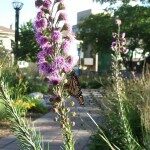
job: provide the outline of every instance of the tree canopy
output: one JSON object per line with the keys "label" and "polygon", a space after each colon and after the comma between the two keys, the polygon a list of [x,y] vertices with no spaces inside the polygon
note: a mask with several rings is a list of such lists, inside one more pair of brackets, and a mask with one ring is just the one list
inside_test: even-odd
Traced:
{"label": "tree canopy", "polygon": [[108,13],[107,15],[103,14],[99,14],[95,15],[91,15],[87,18],[85,20],[83,23],[79,24],[79,28],[78,39],[82,40],[83,42],[83,49],[86,49],[86,46],[89,44],[91,44],[92,48],[93,48],[94,52],[103,51],[101,50],[106,50],[106,51],[110,50],[110,47],[112,39],[112,33],[116,25],[115,26],[115,21],[113,17],[111,17]]}
{"label": "tree canopy", "polygon": [[79,24],[79,29],[78,38],[83,41],[83,45],[84,47],[90,43],[93,47],[93,48],[96,52],[101,51],[105,51],[109,50],[111,45],[112,39],[112,32],[116,32],[117,30],[117,25],[115,25],[115,18],[118,17],[121,19],[122,23],[121,28],[121,32],[125,32],[126,34],[127,39],[130,39],[129,47],[132,51],[133,50],[137,47],[145,48],[143,49],[146,51],[150,51],[149,46],[150,48],[150,14],[150,7],[136,6],[133,7],[128,5],[124,5],[121,7],[115,12],[113,17],[108,14],[102,14],[92,15],[87,18],[83,23]]}
{"label": "tree canopy", "polygon": [[[100,2],[102,4],[106,2],[109,2],[111,4],[117,3],[119,1],[125,4],[127,4],[131,1],[134,1],[132,0],[94,0],[92,1]],[[143,3],[149,3],[150,1],[150,0],[139,0]]]}
{"label": "tree canopy", "polygon": [[124,5],[117,10],[114,15],[119,17],[120,20],[121,18],[122,23],[121,27],[121,31],[126,33],[126,37],[131,40],[130,41],[129,47],[132,51],[133,50],[137,47],[139,47],[145,50],[145,52],[148,51],[150,52],[150,32],[150,8],[148,7],[138,6],[134,6],[134,7],[127,5],[129,6]]}
{"label": "tree canopy", "polygon": [[19,52],[17,54],[19,55],[16,57],[22,60],[33,61],[33,62],[36,61],[36,55],[39,50],[39,46],[37,44],[35,40],[35,35],[33,25],[31,21],[28,22],[21,26],[20,31],[20,43]]}

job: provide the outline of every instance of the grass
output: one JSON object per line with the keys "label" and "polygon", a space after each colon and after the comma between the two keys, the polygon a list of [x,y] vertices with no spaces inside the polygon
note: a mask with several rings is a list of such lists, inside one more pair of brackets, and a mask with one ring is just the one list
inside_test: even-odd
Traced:
{"label": "grass", "polygon": [[[125,135],[128,131],[131,135],[131,140],[135,141],[137,146],[132,145],[133,142],[131,142],[132,147],[133,146],[132,150],[150,150],[150,114],[150,76],[146,76],[148,77],[131,79],[124,80],[125,89],[124,87],[126,99],[123,99],[122,104],[122,108],[124,111],[124,115],[127,119],[123,124],[122,120],[121,122],[122,118],[120,115],[120,109],[121,107],[117,99],[116,100],[115,90],[112,89],[112,86],[107,86],[103,95],[105,95],[101,101],[103,101],[106,105],[106,106],[102,111],[104,115],[106,120],[104,124],[99,126],[103,129],[103,130],[110,143],[113,143],[122,150],[130,150],[128,141]],[[92,141],[90,147],[91,150],[102,149],[109,150],[110,148],[109,147],[99,135],[99,131],[96,131],[94,135],[91,138]],[[125,124],[126,128],[125,130],[124,126]]]}

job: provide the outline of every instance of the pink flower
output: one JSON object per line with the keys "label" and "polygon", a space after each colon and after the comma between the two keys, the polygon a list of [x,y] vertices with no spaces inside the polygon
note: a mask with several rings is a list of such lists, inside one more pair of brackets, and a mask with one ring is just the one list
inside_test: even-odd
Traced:
{"label": "pink flower", "polygon": [[36,17],[38,20],[44,18],[44,12],[43,11],[39,11],[36,16]]}
{"label": "pink flower", "polygon": [[59,12],[58,21],[66,21],[67,19],[67,14],[63,11],[59,11],[58,14]]}
{"label": "pink flower", "polygon": [[64,40],[61,46],[61,48],[66,55],[69,50],[71,45],[71,42],[68,40]]}
{"label": "pink flower", "polygon": [[72,32],[72,28],[70,24],[66,23],[64,23],[64,27],[63,25],[62,30],[67,30],[69,33]]}
{"label": "pink flower", "polygon": [[[63,73],[70,73],[77,62],[77,58],[71,50],[71,46],[73,41],[74,41],[74,35],[73,35],[71,26],[67,23],[67,15],[65,11],[63,10],[65,9],[64,0],[36,0],[36,5],[40,10],[37,14],[36,19],[34,24],[34,28],[36,32],[36,40],[42,50],[37,54],[39,72],[47,78],[50,84],[57,85],[61,83],[63,79],[62,74]],[[51,6],[53,6],[57,9],[51,9]],[[58,16],[54,17],[56,13],[57,15]],[[63,25],[62,23],[61,21],[63,21]]]}
{"label": "pink flower", "polygon": [[57,56],[54,60],[54,64],[52,65],[54,65],[56,69],[61,70],[63,68],[65,61],[64,57],[60,56]]}
{"label": "pink flower", "polygon": [[36,20],[34,25],[36,30],[38,31],[39,29],[40,31],[45,29],[47,26],[47,20],[45,18],[41,18]]}
{"label": "pink flower", "polygon": [[62,38],[62,33],[58,30],[54,30],[52,33],[52,37],[51,37],[54,42],[59,42]]}
{"label": "pink flower", "polygon": [[68,56],[66,59],[65,63],[63,67],[64,72],[69,73],[67,72],[71,72],[76,63],[76,59],[74,57]]}
{"label": "pink flower", "polygon": [[44,0],[43,5],[45,8],[49,9],[50,6],[51,8],[52,2],[51,0],[50,0]]}
{"label": "pink flower", "polygon": [[57,84],[61,83],[62,79],[62,78],[57,72],[53,72],[50,76],[47,76],[47,79],[50,81],[48,82],[54,85],[58,85]]}
{"label": "pink flower", "polygon": [[40,43],[41,47],[44,47],[46,43],[47,45],[48,41],[48,38],[45,36],[41,36],[39,39],[39,45]]}
{"label": "pink flower", "polygon": [[36,0],[35,2],[35,6],[39,8],[39,7],[43,5],[43,1],[41,0]]}

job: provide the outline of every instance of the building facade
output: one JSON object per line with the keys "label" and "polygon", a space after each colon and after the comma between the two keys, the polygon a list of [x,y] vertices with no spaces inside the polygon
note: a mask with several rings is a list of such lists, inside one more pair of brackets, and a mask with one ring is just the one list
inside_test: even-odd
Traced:
{"label": "building facade", "polygon": [[[78,51],[79,58],[79,62],[78,64],[81,69],[81,70],[85,70],[83,69],[86,68],[86,70],[91,71],[98,72],[98,54],[93,54],[92,50],[92,46],[89,44],[87,47],[86,51],[83,52],[82,49],[82,41],[78,41],[76,46]],[[92,14],[96,14],[95,13],[92,9],[86,9],[88,10],[81,11],[77,13],[77,25],[75,25],[74,25],[72,29],[75,34],[77,34],[79,31],[77,26],[81,23],[88,17]]]}
{"label": "building facade", "polygon": [[15,31],[10,28],[5,28],[7,27],[0,26],[0,47],[5,47],[3,48],[9,52],[12,52],[12,46],[14,42],[15,38]]}
{"label": "building facade", "polygon": [[0,63],[3,63],[1,62],[5,63],[6,66],[12,66],[14,63],[14,54],[12,53],[13,49],[13,47],[15,39],[15,31],[10,28],[5,28],[7,27],[0,26],[0,52],[1,54],[0,59]]}

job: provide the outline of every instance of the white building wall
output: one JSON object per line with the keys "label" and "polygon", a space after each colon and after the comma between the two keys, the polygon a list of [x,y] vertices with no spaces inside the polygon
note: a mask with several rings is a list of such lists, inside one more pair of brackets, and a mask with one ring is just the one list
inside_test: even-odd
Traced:
{"label": "white building wall", "polygon": [[7,50],[11,51],[12,49],[11,44],[11,40],[15,41],[14,40],[14,37],[10,36],[11,37],[0,37],[0,40],[2,40],[2,46]]}

